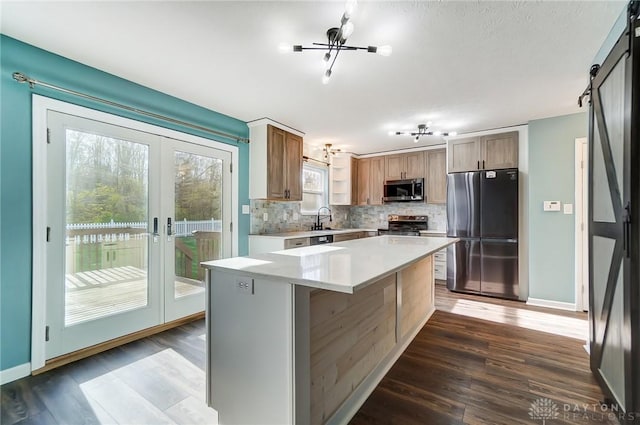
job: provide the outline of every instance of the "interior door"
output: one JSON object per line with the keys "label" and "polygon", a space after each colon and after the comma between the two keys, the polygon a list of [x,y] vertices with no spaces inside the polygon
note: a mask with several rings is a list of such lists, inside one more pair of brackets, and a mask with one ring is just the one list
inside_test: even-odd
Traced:
{"label": "interior door", "polygon": [[[638,187],[638,182],[630,183],[631,167],[637,167],[637,147],[631,148],[630,122],[632,107],[630,84],[633,75],[629,33],[625,33],[592,79],[591,94],[589,145],[589,205],[590,231],[589,261],[590,301],[589,312],[591,324],[590,344],[591,348],[591,368],[611,402],[618,404],[622,412],[632,411],[633,403],[632,398],[637,359],[632,359],[632,332],[631,303],[637,304],[637,288],[632,288],[631,262],[632,254],[630,209],[631,205],[631,190]],[[635,291],[636,300],[631,300]],[[633,278],[637,286],[637,275]],[[634,262],[638,261],[636,252]]]}

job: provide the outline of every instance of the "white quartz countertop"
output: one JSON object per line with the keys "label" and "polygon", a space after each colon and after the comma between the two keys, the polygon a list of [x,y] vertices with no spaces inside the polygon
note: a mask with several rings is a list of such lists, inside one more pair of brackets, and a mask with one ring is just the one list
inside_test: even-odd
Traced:
{"label": "white quartz countertop", "polygon": [[248,237],[272,238],[283,239],[290,239],[308,237],[330,235],[351,233],[362,232],[376,232],[377,234],[377,229],[324,229],[326,230],[303,231],[284,232],[280,233],[262,234],[252,234]]}
{"label": "white quartz countertop", "polygon": [[438,236],[446,236],[446,234],[447,232],[443,230],[421,230],[418,232],[422,235],[431,236],[431,235]]}
{"label": "white quartz countertop", "polygon": [[200,263],[204,268],[231,272],[247,276],[280,280],[287,283],[346,293],[352,293],[376,281],[442,249],[459,240],[455,238],[438,237],[380,236],[335,243],[310,246],[245,257],[236,257]]}

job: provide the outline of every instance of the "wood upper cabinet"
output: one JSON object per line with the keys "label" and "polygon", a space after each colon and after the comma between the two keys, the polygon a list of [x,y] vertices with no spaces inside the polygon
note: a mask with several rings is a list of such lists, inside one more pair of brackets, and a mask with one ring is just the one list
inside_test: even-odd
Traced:
{"label": "wood upper cabinet", "polygon": [[385,180],[394,180],[418,178],[424,177],[424,156],[423,152],[412,152],[410,153],[385,156]]}
{"label": "wood upper cabinet", "polygon": [[446,186],[447,182],[446,175],[446,149],[429,150],[425,152],[426,161],[426,179],[425,183],[426,187],[426,202],[432,204],[442,204],[446,203]]}
{"label": "wood upper cabinet", "polygon": [[384,193],[385,167],[385,162],[384,157],[374,157],[370,158],[371,162],[370,169],[370,181],[369,192],[370,196],[369,205],[382,205],[383,201]]}
{"label": "wood upper cabinet", "polygon": [[284,199],[286,196],[286,171],[284,166],[286,159],[286,132],[276,127],[269,125],[268,128],[267,151],[267,174],[268,178],[267,185],[267,198],[272,199]]}
{"label": "wood upper cabinet", "polygon": [[371,164],[370,158],[363,159],[359,159],[357,162],[357,205],[368,205],[369,199],[370,178],[370,174]]}
{"label": "wood upper cabinet", "polygon": [[303,140],[300,136],[287,132],[285,140],[285,176],[286,177],[285,182],[287,190],[285,198],[294,201],[302,201],[302,176],[303,154]]}
{"label": "wood upper cabinet", "polygon": [[250,137],[249,198],[254,199],[289,200],[294,201],[302,201],[302,168],[303,140],[301,136],[285,130],[274,125],[268,124],[269,120],[260,120],[267,121],[250,125]]}
{"label": "wood upper cabinet", "polygon": [[452,140],[448,142],[448,172],[458,172],[473,171],[485,169],[493,169],[518,168],[518,132],[509,132],[505,133],[462,139]]}
{"label": "wood upper cabinet", "polygon": [[484,169],[493,169],[518,168],[518,132],[510,132],[506,133],[486,136],[482,137],[481,142],[483,166]]}
{"label": "wood upper cabinet", "polygon": [[378,157],[366,158],[358,160],[357,169],[357,190],[358,194],[357,201],[357,205],[381,205],[384,194],[385,166],[385,157],[382,156]]}
{"label": "wood upper cabinet", "polygon": [[468,138],[448,141],[448,173],[454,172],[473,171],[480,169],[480,155],[481,157],[480,140],[479,136],[472,138]]}

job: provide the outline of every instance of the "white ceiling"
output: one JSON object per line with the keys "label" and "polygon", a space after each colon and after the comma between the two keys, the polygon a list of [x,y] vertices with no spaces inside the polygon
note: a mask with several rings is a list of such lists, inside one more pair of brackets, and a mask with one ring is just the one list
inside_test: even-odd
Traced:
{"label": "white ceiling", "polygon": [[[513,1],[492,2],[360,1],[353,19],[356,28],[348,43],[359,46],[392,44],[394,53],[388,58],[364,52],[341,52],[328,85],[321,84],[323,52],[279,53],[280,42],[309,45],[313,42],[325,42],[327,28],[338,25],[344,8],[344,1],[174,2],[54,2],[1,2],[1,32],[12,37],[185,100],[245,121],[268,117],[305,132],[305,142],[317,146],[327,143],[358,154],[417,147],[410,136],[388,136],[390,130],[411,129],[429,120],[433,122],[432,129],[464,133],[525,123],[529,120],[578,112],[577,97],[587,85],[590,63],[627,2],[613,1],[569,1],[563,2]],[[443,143],[439,137],[421,138],[419,145]]]}

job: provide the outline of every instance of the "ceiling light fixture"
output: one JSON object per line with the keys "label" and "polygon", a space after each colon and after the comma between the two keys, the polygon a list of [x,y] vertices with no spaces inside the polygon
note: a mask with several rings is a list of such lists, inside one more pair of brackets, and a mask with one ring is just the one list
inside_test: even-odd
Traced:
{"label": "ceiling light fixture", "polygon": [[430,131],[428,129],[433,123],[429,122],[425,124],[419,124],[417,130],[412,132],[405,131],[401,132],[392,132],[389,134],[396,135],[409,135],[416,138],[414,141],[416,144],[421,136],[456,136],[458,132],[452,132]]}
{"label": "ceiling light fixture", "polygon": [[329,155],[335,155],[336,152],[341,152],[341,149],[338,149],[332,148],[332,144],[325,144],[324,149],[323,147],[324,155],[324,159],[328,161]]}
{"label": "ceiling light fixture", "polygon": [[387,45],[377,47],[373,46],[362,47],[345,45],[346,41],[354,31],[354,25],[351,19],[357,5],[357,0],[347,0],[345,7],[345,11],[342,16],[339,27],[333,27],[328,29],[326,33],[327,39],[327,43],[312,43],[314,47],[305,47],[301,45],[293,45],[291,49],[295,52],[301,52],[305,50],[326,50],[323,59],[325,63],[325,70],[322,79],[323,84],[328,84],[332,74],[332,70],[339,53],[344,50],[365,50],[371,53],[377,53],[383,56],[389,56],[392,52],[392,47]]}

